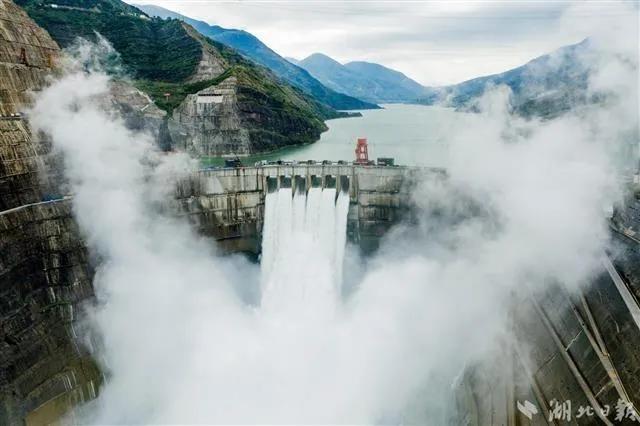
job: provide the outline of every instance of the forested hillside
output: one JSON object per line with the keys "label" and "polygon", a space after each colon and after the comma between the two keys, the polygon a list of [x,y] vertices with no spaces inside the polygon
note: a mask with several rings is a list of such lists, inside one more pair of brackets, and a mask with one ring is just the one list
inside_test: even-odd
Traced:
{"label": "forested hillside", "polygon": [[[169,113],[169,119],[181,119],[173,116],[174,111],[188,96],[213,87],[232,77],[234,82],[234,94],[224,101],[233,110],[235,131],[242,134],[244,150],[250,152],[269,150],[288,145],[314,142],[326,128],[323,120],[344,115],[297,89],[282,82],[267,69],[256,65],[228,47],[201,35],[180,20],[164,20],[150,17],[140,10],[117,0],[17,0],[18,4],[63,47],[68,47],[80,37],[95,41],[99,34],[107,39],[118,53],[126,74],[138,88],[149,94],[157,105]],[[223,123],[216,123],[220,131],[216,136],[216,143],[224,145]],[[234,153],[214,150],[215,153]]]}

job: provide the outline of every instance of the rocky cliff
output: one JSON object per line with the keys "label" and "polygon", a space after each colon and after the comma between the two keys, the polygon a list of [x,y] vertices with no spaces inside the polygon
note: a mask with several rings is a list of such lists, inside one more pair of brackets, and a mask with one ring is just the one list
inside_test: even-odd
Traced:
{"label": "rocky cliff", "polygon": [[592,71],[589,64],[593,62],[594,50],[588,38],[580,43],[563,47],[534,59],[523,65],[499,74],[480,77],[449,86],[427,88],[425,94],[418,102],[426,105],[441,104],[463,110],[474,111],[478,109],[478,102],[486,91],[496,86],[507,85],[512,92],[510,101],[513,112],[525,117],[554,118],[580,106],[600,102],[604,99],[605,93],[595,94],[587,90],[589,76]]}
{"label": "rocky cliff", "polygon": [[[168,113],[168,145],[175,149],[186,149],[193,155],[247,154],[267,151],[286,146],[314,142],[326,128],[322,120],[345,115],[282,81],[268,70],[257,65],[225,46],[203,36],[190,26],[178,20],[165,20],[148,17],[141,11],[118,0],[93,0],[88,4],[75,0],[54,1],[48,0],[17,0],[37,23],[47,30],[62,47],[71,46],[78,37],[95,40],[97,31],[110,42],[118,53],[126,72],[134,81],[135,86],[149,95],[156,105]],[[223,107],[195,107],[207,97],[202,95],[216,90],[226,92],[233,83],[236,96],[226,96]],[[236,77],[227,81],[227,77]]]}
{"label": "rocky cliff", "polygon": [[38,155],[44,148],[41,143],[33,139],[27,127],[19,115],[23,106],[29,103],[31,90],[39,90],[45,83],[46,78],[58,56],[58,47],[44,31],[27,18],[23,12],[11,2],[1,2],[0,7],[0,125],[2,132],[0,150],[0,209],[6,209],[39,201],[42,195],[41,183],[37,174],[39,162]]}
{"label": "rocky cliff", "polygon": [[[640,279],[640,241],[637,237],[639,199],[631,196],[623,206],[619,206],[611,223],[611,251],[602,255],[602,265],[596,265],[597,274],[580,289],[568,289],[561,282],[538,293],[524,284],[515,296],[510,326],[501,352],[492,361],[470,365],[456,387],[459,416],[453,424],[466,425],[501,424],[518,425],[576,424],[580,425],[633,424],[640,420],[640,413],[629,407],[640,407]],[[520,410],[526,400],[535,405],[536,411]]]}
{"label": "rocky cliff", "polygon": [[237,78],[229,77],[220,83],[188,96],[174,112],[172,117],[169,121],[169,130],[175,147],[198,156],[219,156],[231,152],[241,155],[251,154],[250,132],[243,126],[237,99]]}
{"label": "rocky cliff", "polygon": [[178,19],[189,24],[203,35],[230,47],[235,49],[249,59],[271,70],[276,76],[312,96],[319,101],[339,110],[353,110],[376,109],[380,107],[330,89],[311,76],[308,72],[278,54],[253,35],[243,30],[229,29],[210,25],[205,22],[195,20],[155,5],[135,5],[150,16]]}
{"label": "rocky cliff", "polygon": [[[78,320],[82,312],[82,305],[93,299],[93,269],[77,225],[72,215],[70,202],[62,196],[67,192],[61,173],[62,159],[52,152],[50,141],[41,135],[32,133],[24,114],[32,99],[33,93],[43,88],[56,69],[60,56],[59,47],[46,31],[39,27],[11,0],[0,0],[0,424],[46,424],[59,418],[70,407],[96,396],[102,377],[86,347],[79,343]],[[104,108],[124,117],[129,127],[146,130],[160,138],[163,132],[165,112],[156,107],[150,98],[132,86],[121,81],[112,83],[109,96],[102,99]]]}
{"label": "rocky cliff", "polygon": [[156,105],[150,97],[127,82],[123,81],[112,81],[109,88],[110,96],[104,99],[104,108],[111,111],[124,119],[127,127],[132,130],[147,132],[154,137],[163,148],[170,148],[171,142],[166,126],[166,121],[167,113]]}
{"label": "rocky cliff", "polygon": [[48,164],[56,159],[50,155],[50,144],[32,134],[26,121],[19,115],[30,100],[30,93],[43,87],[59,56],[59,48],[48,34],[27,17],[22,10],[9,0],[0,1],[0,424],[45,424],[60,417],[69,406],[95,396],[101,377],[87,351],[75,341],[80,304],[92,297],[91,272],[87,254],[66,200],[42,202],[54,197],[55,177],[43,172]]}

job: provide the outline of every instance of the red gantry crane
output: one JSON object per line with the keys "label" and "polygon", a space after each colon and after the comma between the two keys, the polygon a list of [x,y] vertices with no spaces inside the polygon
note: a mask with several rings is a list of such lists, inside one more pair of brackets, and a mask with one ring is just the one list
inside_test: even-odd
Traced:
{"label": "red gantry crane", "polygon": [[368,154],[368,147],[366,138],[358,138],[356,147],[355,151],[356,157],[355,164],[363,165],[367,165],[369,163]]}

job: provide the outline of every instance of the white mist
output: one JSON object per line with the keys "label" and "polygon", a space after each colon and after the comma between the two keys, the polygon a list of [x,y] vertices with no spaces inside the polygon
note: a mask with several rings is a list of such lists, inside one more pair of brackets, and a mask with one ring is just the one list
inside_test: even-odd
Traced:
{"label": "white mist", "polygon": [[[526,285],[540,288],[555,278],[575,287],[592,272],[592,264],[607,243],[602,206],[616,199],[615,170],[608,155],[626,129],[637,127],[637,119],[615,111],[629,111],[624,101],[637,96],[637,56],[615,68],[615,87],[623,87],[607,109],[583,110],[581,115],[550,122],[522,122],[506,114],[506,95],[499,90],[487,97],[482,115],[463,115],[451,134],[451,179],[447,187],[424,183],[415,193],[420,223],[406,232],[391,232],[378,255],[363,266],[352,298],[339,298],[348,198],[331,190],[312,189],[305,195],[282,190],[267,197],[262,267],[217,256],[210,242],[199,237],[184,223],[156,211],[157,200],[171,195],[171,177],[194,170],[192,163],[180,155],[158,156],[149,137],[127,131],[123,123],[101,110],[95,98],[107,96],[107,76],[72,71],[41,94],[29,118],[35,127],[51,135],[55,147],[62,152],[74,196],[74,211],[90,249],[100,260],[94,283],[99,304],[88,311],[91,325],[103,344],[98,359],[107,379],[98,399],[90,407],[83,422],[96,424],[277,423],[400,423],[406,419],[408,405],[424,408],[418,418],[422,423],[443,424],[452,381],[468,362],[491,353],[504,330],[508,295]],[[248,306],[239,299],[233,288],[249,280],[260,280],[263,290],[261,306]],[[470,214],[470,205],[481,205],[483,214]],[[599,88],[614,77],[598,79]],[[463,217],[458,221],[438,220],[443,217]]]}

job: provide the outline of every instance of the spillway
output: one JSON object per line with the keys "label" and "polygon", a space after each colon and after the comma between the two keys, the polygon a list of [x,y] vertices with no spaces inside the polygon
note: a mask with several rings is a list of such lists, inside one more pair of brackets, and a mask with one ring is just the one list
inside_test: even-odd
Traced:
{"label": "spillway", "polygon": [[320,306],[330,309],[335,305],[340,296],[342,280],[342,270],[346,241],[347,216],[349,207],[349,195],[334,188],[311,188],[306,192],[297,191],[293,193],[291,188],[283,188],[267,195],[265,201],[265,220],[263,233],[261,266],[262,304],[263,310],[285,311],[295,308],[308,309],[309,305]]}

